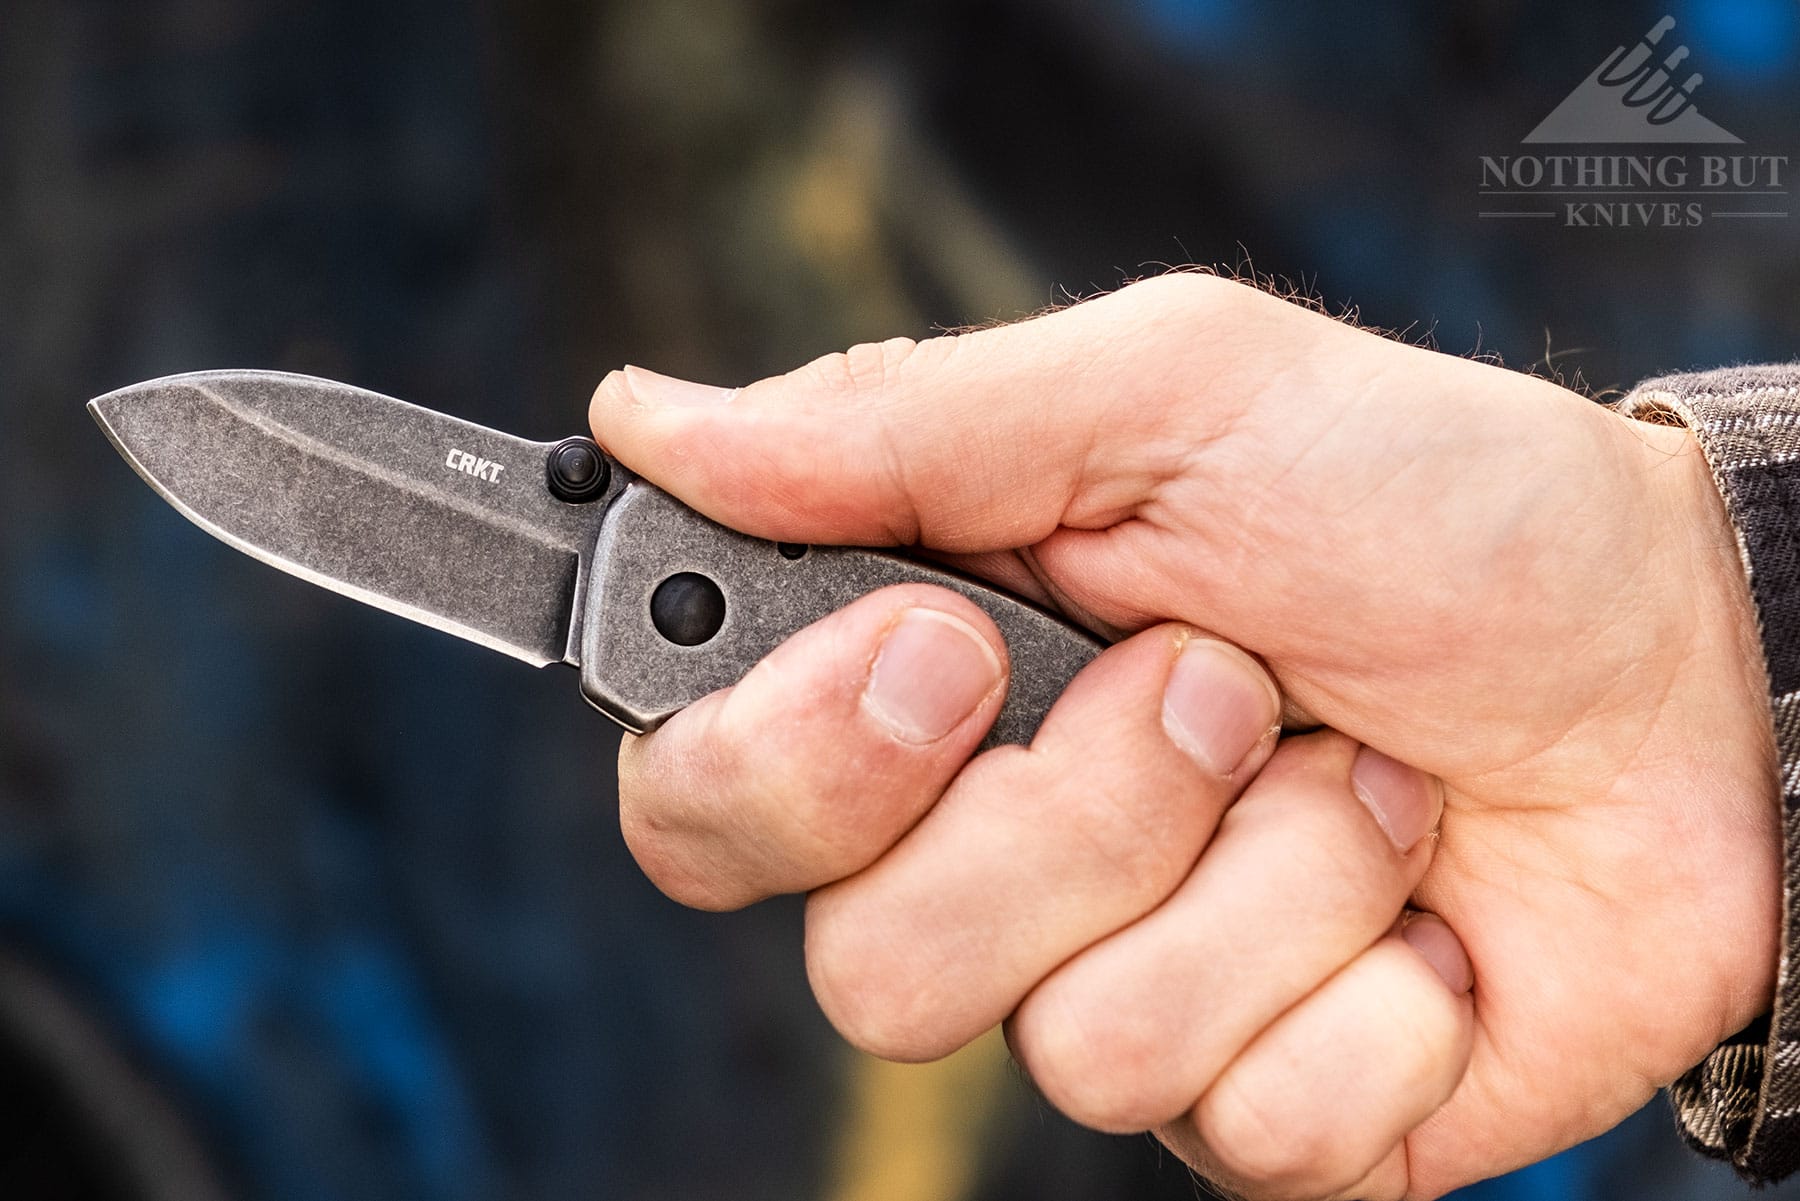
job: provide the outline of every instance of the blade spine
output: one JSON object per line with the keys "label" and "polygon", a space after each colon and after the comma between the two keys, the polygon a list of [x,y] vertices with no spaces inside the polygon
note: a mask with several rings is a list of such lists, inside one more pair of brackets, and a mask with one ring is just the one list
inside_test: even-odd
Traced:
{"label": "blade spine", "polygon": [[[99,408],[100,397],[88,402],[87,407],[114,448],[162,500],[192,524],[229,547],[271,567],[334,593],[539,667],[564,660],[525,650],[438,614],[359,587],[278,556],[226,530],[202,516],[156,478],[128,448]],[[578,554],[577,572],[581,565]]]}

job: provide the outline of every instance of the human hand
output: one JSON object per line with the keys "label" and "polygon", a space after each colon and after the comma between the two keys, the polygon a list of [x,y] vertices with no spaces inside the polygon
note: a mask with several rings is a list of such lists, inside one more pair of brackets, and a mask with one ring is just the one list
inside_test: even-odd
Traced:
{"label": "human hand", "polygon": [[[626,465],[723,523],[769,539],[920,546],[1126,639],[1075,681],[1031,749],[1001,748],[964,764],[996,707],[1004,650],[979,611],[936,589],[885,590],[798,635],[736,687],[693,706],[621,754],[622,822],[639,862],[677,899],[718,907],[808,888],[808,967],[822,1006],[852,1042],[894,1058],[939,1056],[1006,1015],[1013,1051],[1049,1099],[1077,1119],[1109,1131],[1152,1128],[1191,1165],[1253,1197],[1426,1197],[1532,1161],[1607,1129],[1769,1005],[1778,931],[1777,794],[1759,651],[1736,545],[1704,463],[1684,430],[1633,423],[1545,381],[1391,342],[1228,281],[1179,274],[1004,329],[857,348],[730,394],[630,370],[607,377],[592,405],[595,433]],[[1292,703],[1334,731],[1268,745],[1274,702],[1258,667],[1225,643],[1254,652]],[[1406,899],[1430,916],[1392,932]],[[1441,799],[1440,837],[1422,838]]]}

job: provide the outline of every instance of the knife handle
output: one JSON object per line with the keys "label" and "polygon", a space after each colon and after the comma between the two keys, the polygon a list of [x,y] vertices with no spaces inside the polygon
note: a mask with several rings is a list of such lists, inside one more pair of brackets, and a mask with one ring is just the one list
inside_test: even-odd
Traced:
{"label": "knife handle", "polygon": [[875,549],[781,544],[747,536],[714,523],[649,484],[633,480],[612,502],[601,525],[586,586],[581,637],[581,690],[588,702],[632,732],[647,732],[690,703],[736,682],[788,636],[870,592],[892,584],[918,582],[949,588],[979,605],[995,622],[1006,640],[1012,664],[1009,689],[1000,712],[983,745],[1027,744],[1064,686],[1104,647],[1096,637],[1019,598],[934,566]]}

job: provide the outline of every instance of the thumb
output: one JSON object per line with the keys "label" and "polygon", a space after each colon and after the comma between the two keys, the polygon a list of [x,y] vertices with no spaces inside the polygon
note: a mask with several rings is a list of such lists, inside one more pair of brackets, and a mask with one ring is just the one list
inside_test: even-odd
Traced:
{"label": "thumb", "polygon": [[1167,404],[1178,374],[1155,343],[1191,344],[1191,330],[1171,338],[1170,301],[1194,306],[1198,283],[1234,288],[1223,281],[1181,275],[1148,281],[1102,298],[1015,324],[915,343],[907,338],[862,345],[736,390],[693,384],[630,366],[607,376],[594,395],[590,415],[596,436],[624,465],[717,521],[755,536],[787,541],[850,544],[920,544],[945,551],[974,552],[1031,545],[1062,525],[1101,529],[1129,516],[1160,480],[1175,474],[1186,439],[1164,436],[1179,407]]}

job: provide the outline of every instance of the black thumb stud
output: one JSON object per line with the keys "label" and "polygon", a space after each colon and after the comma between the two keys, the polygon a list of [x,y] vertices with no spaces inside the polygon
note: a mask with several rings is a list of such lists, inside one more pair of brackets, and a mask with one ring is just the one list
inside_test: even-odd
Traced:
{"label": "black thumb stud", "polygon": [[683,572],[671,576],[660,583],[652,594],[650,605],[652,623],[659,634],[670,642],[682,646],[695,646],[710,640],[721,629],[726,613],[725,598],[717,583],[705,576],[694,572]]}
{"label": "black thumb stud", "polygon": [[611,473],[606,458],[596,443],[589,438],[577,436],[565,439],[552,448],[546,460],[546,475],[549,488],[553,495],[567,503],[583,503],[595,499],[607,489]]}

